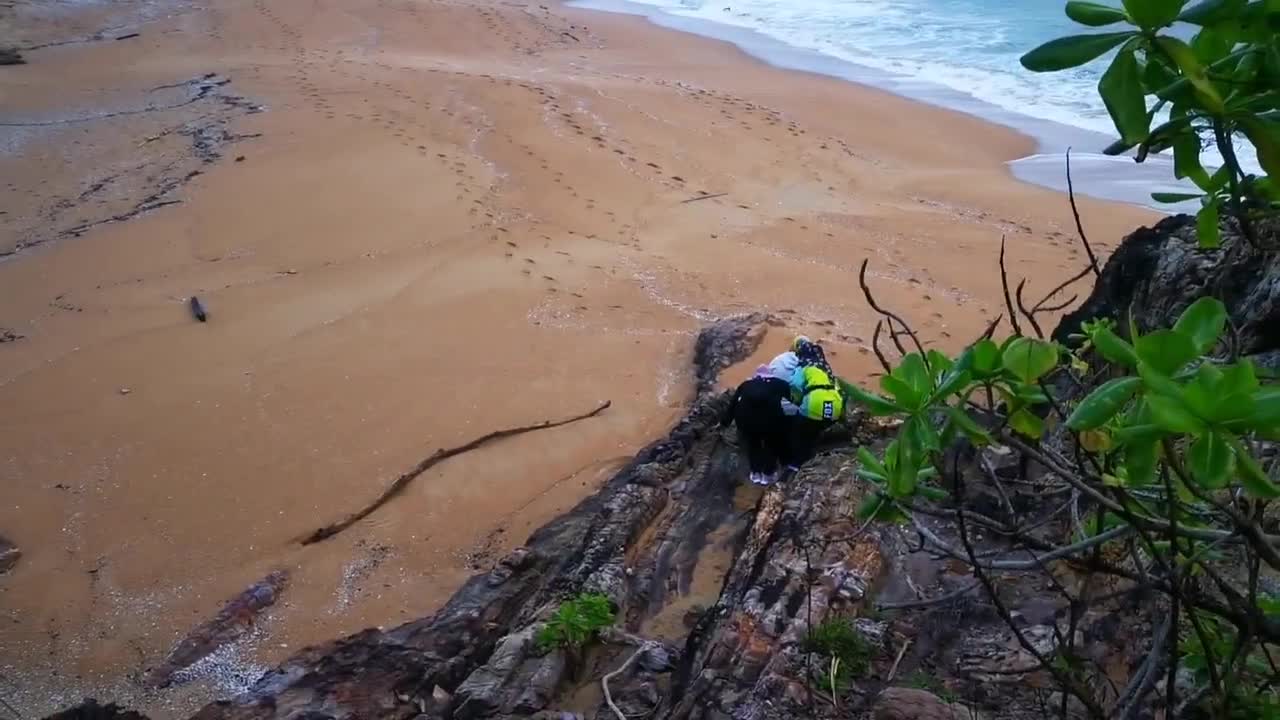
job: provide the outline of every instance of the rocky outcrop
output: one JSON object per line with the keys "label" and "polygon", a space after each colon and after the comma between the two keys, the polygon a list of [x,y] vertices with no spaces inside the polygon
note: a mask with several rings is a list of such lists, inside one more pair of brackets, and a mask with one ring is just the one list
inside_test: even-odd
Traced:
{"label": "rocky outcrop", "polygon": [[1141,330],[1171,326],[1186,307],[1204,295],[1219,298],[1228,307],[1240,354],[1249,355],[1280,350],[1280,253],[1280,218],[1256,225],[1260,248],[1252,244],[1231,223],[1223,226],[1221,248],[1206,251],[1198,248],[1195,218],[1183,215],[1162,219],[1152,228],[1141,228],[1126,238],[1107,262],[1090,296],[1079,308],[1065,316],[1052,336],[1060,342],[1067,342],[1070,335],[1079,332],[1082,321],[1102,317],[1118,318],[1124,326],[1131,312]]}
{"label": "rocky outcrop", "polygon": [[925,690],[895,687],[884,690],[876,700],[872,714],[873,720],[974,720],[974,715],[966,708],[944,701],[936,695]]}
{"label": "rocky outcrop", "polygon": [[2,536],[0,536],[0,574],[4,574],[13,568],[21,558],[22,554],[20,550],[11,542]]}
{"label": "rocky outcrop", "polygon": [[0,48],[0,66],[7,65],[14,65],[25,64],[26,61],[18,50],[14,48]]}

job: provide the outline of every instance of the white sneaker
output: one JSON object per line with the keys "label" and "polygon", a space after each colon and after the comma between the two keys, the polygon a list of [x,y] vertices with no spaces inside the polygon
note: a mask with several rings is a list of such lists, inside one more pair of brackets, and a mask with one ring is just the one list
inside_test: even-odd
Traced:
{"label": "white sneaker", "polygon": [[777,472],[770,474],[761,474],[758,484],[762,486],[769,486],[775,482],[778,478]]}
{"label": "white sneaker", "polygon": [[752,484],[760,485],[762,477],[762,473],[751,472],[749,477]]}

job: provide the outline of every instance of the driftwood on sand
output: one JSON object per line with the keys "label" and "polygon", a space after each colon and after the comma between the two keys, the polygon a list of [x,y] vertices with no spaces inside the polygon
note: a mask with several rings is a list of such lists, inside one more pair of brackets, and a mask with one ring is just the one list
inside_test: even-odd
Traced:
{"label": "driftwood on sand", "polygon": [[420,462],[410,470],[402,474],[374,501],[355,513],[338,522],[319,528],[301,540],[301,545],[310,545],[327,539],[345,530],[374,512],[405,489],[419,475],[445,459],[470,451],[495,440],[544,429],[558,427],[594,417],[610,407],[612,401],[605,401],[592,411],[557,421],[543,421],[535,424],[505,429],[489,433],[462,445],[451,448],[442,448]]}

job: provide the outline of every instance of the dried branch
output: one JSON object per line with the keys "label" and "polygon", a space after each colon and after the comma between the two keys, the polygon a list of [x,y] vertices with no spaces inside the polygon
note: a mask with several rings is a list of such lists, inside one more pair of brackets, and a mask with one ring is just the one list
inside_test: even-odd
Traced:
{"label": "dried branch", "polygon": [[345,530],[374,512],[401,492],[415,479],[430,468],[444,460],[477,448],[492,441],[544,429],[558,427],[594,417],[611,406],[611,401],[606,401],[591,411],[558,421],[549,421],[491,432],[457,447],[439,450],[400,476],[374,501],[340,521],[315,530],[300,541],[302,545],[310,545],[330,538]]}
{"label": "dried branch", "polygon": [[1066,176],[1068,187],[1068,197],[1078,233],[1090,262],[1090,268],[1095,276],[1101,276],[1099,264],[1085,233],[1082,224],[1074,193],[1074,188],[1071,173],[1071,150],[1069,147],[1066,151]]}
{"label": "dried branch", "polygon": [[1010,294],[1008,274],[1005,262],[1006,246],[1006,237],[1002,235],[998,262],[999,266],[1003,295],[1010,322],[1016,335],[1022,335],[1022,331],[1017,319],[1017,314]]}

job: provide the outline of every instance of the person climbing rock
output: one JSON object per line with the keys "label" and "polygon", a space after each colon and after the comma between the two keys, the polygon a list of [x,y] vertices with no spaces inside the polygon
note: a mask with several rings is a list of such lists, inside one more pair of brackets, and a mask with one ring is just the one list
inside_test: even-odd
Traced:
{"label": "person climbing rock", "polygon": [[784,461],[788,470],[795,471],[814,454],[817,441],[823,430],[844,417],[844,399],[831,375],[816,365],[800,366],[795,372],[790,382],[792,399],[783,401],[783,411],[787,418],[787,441]]}
{"label": "person climbing rock", "polygon": [[772,484],[778,477],[780,460],[787,451],[787,437],[788,423],[783,404],[791,393],[791,387],[787,381],[774,376],[769,366],[761,365],[753,377],[739,385],[721,423],[725,427],[736,422],[739,434],[747,453],[751,481],[755,484],[765,486]]}
{"label": "person climbing rock", "polygon": [[811,341],[808,337],[801,335],[794,340],[792,350],[797,359],[798,367],[816,367],[824,372],[833,380],[836,376],[825,356],[825,352],[820,345]]}

